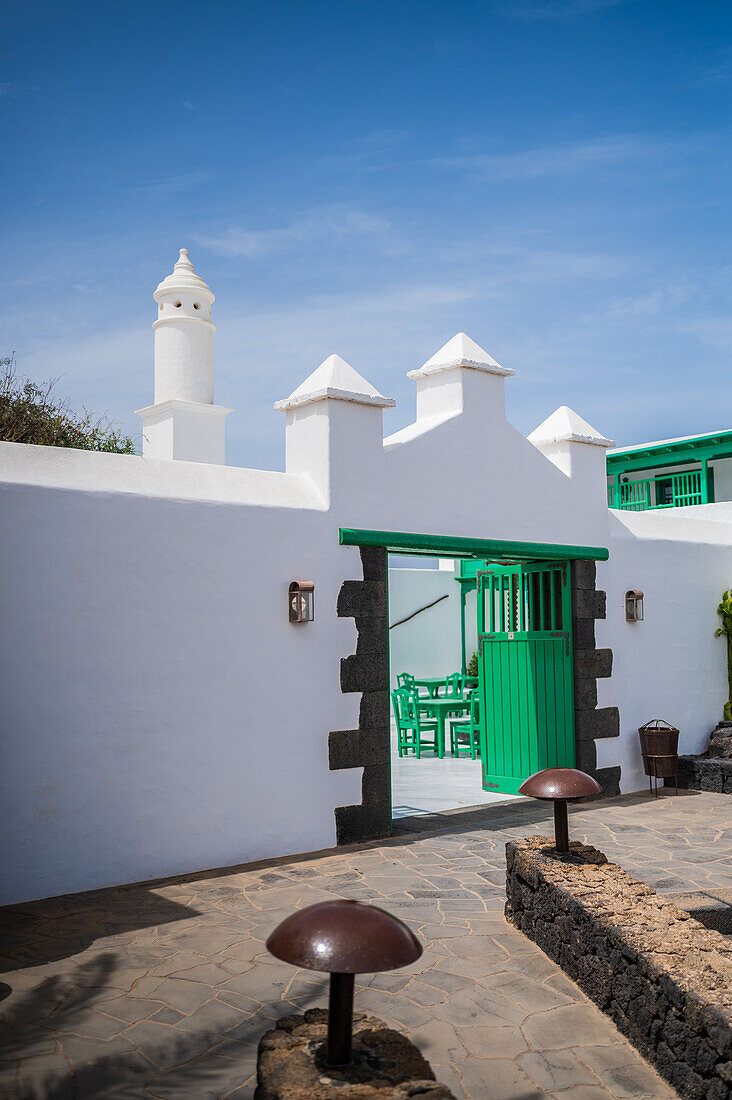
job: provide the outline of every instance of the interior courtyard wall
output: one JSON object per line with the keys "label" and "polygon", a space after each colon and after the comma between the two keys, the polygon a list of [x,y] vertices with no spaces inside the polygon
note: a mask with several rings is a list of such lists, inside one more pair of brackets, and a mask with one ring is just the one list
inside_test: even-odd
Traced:
{"label": "interior courtyard wall", "polygon": [[[416,676],[438,676],[461,670],[461,649],[460,588],[453,573],[443,569],[400,568],[389,565],[389,639],[391,686],[397,687],[396,676],[402,672],[410,672]],[[438,598],[442,601],[397,626],[392,625]],[[392,556],[391,561],[399,561],[398,556]]]}
{"label": "interior courtyard wall", "polygon": [[732,459],[723,459],[710,463],[714,470],[714,482],[715,500],[720,501],[732,501]]}

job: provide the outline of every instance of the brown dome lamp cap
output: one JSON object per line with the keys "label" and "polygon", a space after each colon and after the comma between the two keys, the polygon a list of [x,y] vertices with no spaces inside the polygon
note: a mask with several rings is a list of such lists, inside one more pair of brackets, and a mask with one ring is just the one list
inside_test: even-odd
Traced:
{"label": "brown dome lamp cap", "polygon": [[547,768],[532,775],[523,782],[518,790],[520,794],[544,800],[554,800],[559,799],[572,800],[601,794],[602,788],[593,777],[577,769],[569,768]]}
{"label": "brown dome lamp cap", "polygon": [[602,793],[602,788],[593,777],[577,769],[567,768],[548,768],[534,774],[525,780],[518,789],[520,794],[543,800],[554,801],[555,847],[557,854],[569,854],[569,843],[567,801],[596,795]]}
{"label": "brown dome lamp cap", "polygon": [[420,957],[423,949],[416,937],[404,923],[380,908],[355,901],[341,899],[314,904],[292,914],[280,923],[267,940],[266,947],[275,957],[302,968],[332,973],[374,973],[408,965]]}
{"label": "brown dome lamp cap", "polygon": [[332,1067],[347,1065],[351,1057],[354,974],[381,972],[410,964],[421,956],[423,949],[419,941],[403,922],[380,908],[350,900],[341,899],[313,904],[290,915],[276,927],[267,940],[266,947],[276,957],[297,967],[330,973],[330,988],[326,1064]]}

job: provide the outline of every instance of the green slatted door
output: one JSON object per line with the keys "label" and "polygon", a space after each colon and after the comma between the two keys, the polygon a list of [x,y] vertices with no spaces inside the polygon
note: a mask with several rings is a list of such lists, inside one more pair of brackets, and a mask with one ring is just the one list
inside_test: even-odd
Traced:
{"label": "green slatted door", "polygon": [[477,574],[479,685],[481,704],[481,754],[484,789],[516,794],[522,781],[532,773],[550,766],[575,766],[575,751],[570,589],[569,570],[566,564],[526,564],[506,566],[488,566]]}

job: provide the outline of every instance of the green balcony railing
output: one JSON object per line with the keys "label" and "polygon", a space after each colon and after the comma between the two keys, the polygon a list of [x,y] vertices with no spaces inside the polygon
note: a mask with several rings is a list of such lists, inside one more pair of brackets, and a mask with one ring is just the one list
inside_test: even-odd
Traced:
{"label": "green balcony railing", "polygon": [[638,511],[666,508],[674,508],[707,503],[707,482],[701,469],[662,476],[618,482],[608,487],[608,503],[611,508]]}

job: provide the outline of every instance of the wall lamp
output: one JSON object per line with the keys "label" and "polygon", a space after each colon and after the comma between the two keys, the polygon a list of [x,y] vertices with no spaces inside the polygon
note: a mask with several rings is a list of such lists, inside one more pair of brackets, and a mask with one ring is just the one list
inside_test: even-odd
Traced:
{"label": "wall lamp", "polygon": [[288,600],[289,606],[289,619],[290,623],[310,622],[314,620],[314,582],[306,581],[292,581],[289,586]]}
{"label": "wall lamp", "polygon": [[644,593],[639,590],[628,590],[625,595],[625,617],[627,622],[635,622],[644,620]]}

